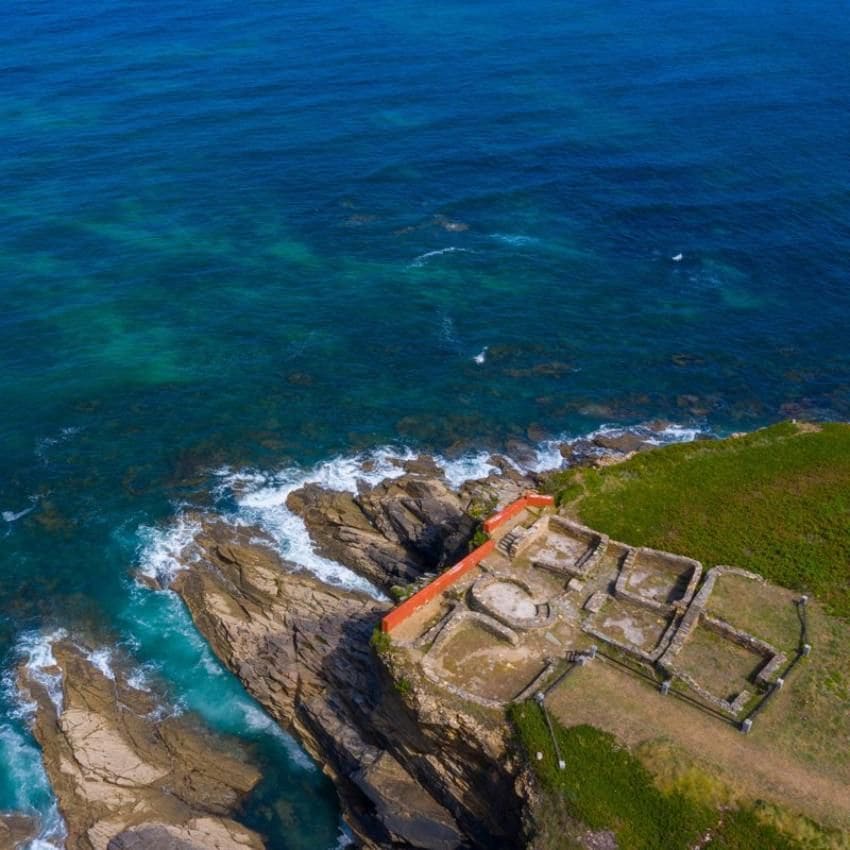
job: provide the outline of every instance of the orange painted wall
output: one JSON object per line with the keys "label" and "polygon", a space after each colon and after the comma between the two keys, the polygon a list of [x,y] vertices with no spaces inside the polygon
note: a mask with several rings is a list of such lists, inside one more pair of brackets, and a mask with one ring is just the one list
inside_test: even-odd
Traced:
{"label": "orange painted wall", "polygon": [[[430,602],[463,576],[473,569],[488,555],[495,549],[494,540],[488,540],[426,586],[392,610],[382,619],[381,628],[383,632],[390,632],[420,608]],[[546,507],[554,504],[554,500],[551,496],[528,494],[508,506],[500,512],[489,518],[482,526],[488,534],[510,519],[514,517],[527,507]]]}

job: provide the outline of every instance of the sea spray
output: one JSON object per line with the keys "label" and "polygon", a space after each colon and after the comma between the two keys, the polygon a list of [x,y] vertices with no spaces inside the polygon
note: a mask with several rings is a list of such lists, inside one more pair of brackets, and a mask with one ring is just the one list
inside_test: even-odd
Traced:
{"label": "sea spray", "polygon": [[197,521],[188,519],[183,511],[179,510],[174,519],[165,529],[149,526],[140,526],[138,533],[141,543],[138,556],[139,573],[165,587],[170,583],[178,572],[185,568],[186,560],[192,557],[195,538],[202,528]]}

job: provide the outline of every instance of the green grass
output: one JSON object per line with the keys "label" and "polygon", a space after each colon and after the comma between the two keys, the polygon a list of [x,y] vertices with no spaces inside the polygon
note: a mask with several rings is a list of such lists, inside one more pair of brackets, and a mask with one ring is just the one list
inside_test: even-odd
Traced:
{"label": "green grass", "polygon": [[552,475],[548,488],[584,522],[628,544],[650,546],[694,557],[708,566],[725,563],[745,567],[791,589],[814,593],[835,615],[850,616],[850,424],[824,423],[817,431],[786,422],[739,438],[675,445],[637,455],[624,463],[598,469],[580,469]]}
{"label": "green grass", "polygon": [[[512,717],[535,771],[548,790],[560,792],[567,800],[575,818],[595,830],[609,829],[615,832],[620,850],[673,850],[690,847],[717,818],[709,808],[695,805],[680,793],[664,794],[655,786],[652,777],[639,761],[625,749],[618,747],[610,734],[586,725],[566,729],[556,726],[560,750],[568,768],[559,770],[541,708],[532,702],[512,708]],[[542,751],[545,759],[537,761],[534,754]]]}
{"label": "green grass", "polygon": [[[620,850],[688,850],[710,829],[713,838],[704,846],[708,850],[800,850],[801,845],[758,818],[754,807],[744,807],[721,811],[709,799],[701,800],[677,791],[662,791],[639,759],[617,743],[611,734],[587,725],[565,728],[554,722],[555,730],[566,769],[560,771],[542,711],[534,702],[528,702],[509,709],[522,748],[541,784],[550,809],[554,798],[565,801],[566,817],[562,818],[568,830],[573,821],[579,821],[592,830],[612,830]],[[536,842],[539,847],[560,847],[557,824],[547,823],[548,836]],[[543,754],[543,760],[536,760],[537,751]],[[543,822],[545,813],[539,813],[538,819]]]}
{"label": "green grass", "polygon": [[767,823],[763,823],[752,808],[743,808],[724,813],[722,823],[705,850],[798,850],[802,846]]}

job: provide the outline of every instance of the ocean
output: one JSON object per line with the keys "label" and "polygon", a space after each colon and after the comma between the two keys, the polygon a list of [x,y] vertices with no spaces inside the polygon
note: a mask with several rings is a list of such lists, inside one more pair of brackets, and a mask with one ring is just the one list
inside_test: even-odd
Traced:
{"label": "ocean", "polygon": [[526,442],[539,450],[537,466],[556,462],[551,440],[661,419],[679,439],[699,429],[722,435],[786,418],[847,418],[850,413],[850,10],[845,3],[663,0],[594,3],[304,0],[205,3],[7,0],[0,7],[0,584],[0,810],[35,811],[43,817],[42,848],[61,844],[62,827],[13,678],[22,660],[49,670],[50,637],[60,629],[96,648],[98,664],[125,653],[145,676],[164,680],[175,710],[195,711],[214,729],[243,739],[263,768],[265,779],[245,806],[244,821],[268,834],[271,850],[329,850],[344,840],[333,788],[292,739],[280,731],[214,658],[174,595],[140,588],[133,573],[167,574],[191,529],[187,505],[264,525],[287,556],[333,582],[356,583],[349,571],[314,555],[301,523],[281,506],[284,495],[306,479],[351,489],[365,457],[390,472],[392,457],[422,450],[439,454],[454,481],[487,469],[487,452]]}

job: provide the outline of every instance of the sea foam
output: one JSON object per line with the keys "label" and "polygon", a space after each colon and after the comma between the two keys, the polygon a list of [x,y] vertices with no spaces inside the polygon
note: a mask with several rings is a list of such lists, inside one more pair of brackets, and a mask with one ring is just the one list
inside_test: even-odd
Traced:
{"label": "sea foam", "polygon": [[[9,721],[0,725],[0,763],[10,777],[15,791],[14,810],[38,816],[39,832],[35,838],[23,845],[23,850],[60,850],[64,847],[67,830],[48,779],[38,746],[14,724],[28,725],[33,721],[36,707],[21,691],[12,670],[3,677],[2,686],[4,702],[11,706],[8,712]],[[67,636],[63,629],[50,632],[26,632],[19,637],[14,654],[26,668],[28,675],[44,688],[57,710],[61,711],[63,700],[61,674],[55,669],[54,642]]]}
{"label": "sea foam", "polygon": [[178,511],[172,523],[165,528],[150,526],[140,526],[138,533],[141,540],[138,554],[139,572],[164,587],[168,586],[178,572],[185,569],[185,559],[192,557],[195,538],[202,528],[197,521],[188,519],[182,511]]}
{"label": "sea foam", "polygon": [[317,484],[327,490],[356,493],[359,480],[372,487],[384,480],[401,476],[404,472],[402,464],[416,456],[411,450],[380,449],[366,454],[337,457],[306,470],[299,467],[290,467],[276,473],[268,474],[256,471],[237,471],[222,469],[218,471],[219,484],[217,491],[220,500],[235,503],[235,510],[228,515],[229,520],[240,525],[259,525],[275,542],[277,551],[287,560],[304,568],[326,582],[362,591],[379,598],[384,597],[372,584],[344,566],[317,553],[303,520],[286,506],[286,500],[290,494],[308,484]]}

